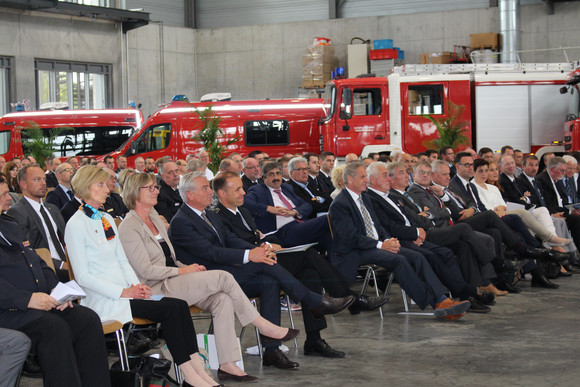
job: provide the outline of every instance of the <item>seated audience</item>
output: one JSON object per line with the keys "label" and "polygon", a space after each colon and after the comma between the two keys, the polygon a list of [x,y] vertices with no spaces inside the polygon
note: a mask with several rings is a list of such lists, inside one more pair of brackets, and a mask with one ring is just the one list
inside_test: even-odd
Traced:
{"label": "seated audience", "polygon": [[[320,156],[320,172],[317,178],[318,188],[322,193],[326,195],[330,195],[335,189],[332,183],[331,178],[331,172],[335,165],[335,157],[333,153],[327,151],[323,151]],[[378,153],[377,156],[378,159]]]}
{"label": "seated audience", "polygon": [[252,157],[249,157],[243,160],[243,174],[242,178],[244,191],[248,192],[250,187],[262,183],[263,181],[261,177],[262,173],[262,169],[259,165],[258,160]]}
{"label": "seated audience", "polygon": [[245,295],[231,274],[220,270],[206,271],[205,267],[197,264],[185,265],[177,260],[166,230],[165,224],[153,209],[159,192],[159,188],[150,174],[136,174],[127,179],[123,196],[126,204],[130,211],[119,227],[119,237],[127,256],[141,283],[150,287],[154,293],[182,299],[212,314],[220,367],[218,371],[218,379],[250,382],[258,379],[243,372],[235,363],[240,360],[240,350],[236,335],[233,314],[237,316],[243,326],[253,324],[266,336],[289,340],[295,337],[297,331],[278,327],[261,317]]}
{"label": "seated audience", "polygon": [[288,170],[291,178],[288,183],[291,185],[295,194],[304,201],[308,203],[312,206],[312,212],[309,217],[310,219],[326,214],[333,199],[330,196],[323,193],[319,190],[315,180],[309,176],[306,158],[292,158],[288,164]]}
{"label": "seated audience", "polygon": [[133,316],[161,323],[166,344],[174,360],[184,375],[185,385],[200,386],[215,386],[217,383],[211,379],[205,371],[199,356],[195,333],[187,302],[174,298],[166,297],[154,302],[148,301],[153,294],[150,287],[141,283],[129,264],[118,237],[118,231],[112,217],[104,211],[102,207],[109,193],[107,182],[111,176],[105,171],[95,166],[83,166],[75,175],[72,182],[78,195],[83,199],[83,205],[71,218],[66,226],[65,238],[72,268],[77,282],[83,288],[87,295],[80,303],[96,311],[102,321],[115,320],[125,323],[132,321]]}
{"label": "seated audience", "polygon": [[161,177],[160,186],[160,190],[157,202],[159,202],[155,206],[156,211],[168,221],[170,221],[180,208],[183,202],[178,190],[178,186],[180,182],[180,176],[178,172],[178,166],[174,162],[169,160],[159,165],[158,169],[159,169]]}
{"label": "seated audience", "polygon": [[58,180],[56,176],[56,170],[61,163],[60,159],[56,157],[48,157],[46,161],[46,165],[47,169],[46,174],[47,187],[50,188],[54,188],[58,186]]}
{"label": "seated audience", "polygon": [[111,217],[116,218],[123,219],[128,210],[124,203],[122,198],[117,192],[117,177],[114,171],[108,168],[104,169],[110,176],[107,181],[107,185],[109,190],[109,194],[103,206],[105,210]]}
{"label": "seated audience", "polygon": [[[30,245],[24,244],[28,239],[17,224],[6,215],[1,215],[0,220],[0,284],[3,295],[0,304],[0,328],[15,330],[23,333],[29,338],[15,338],[22,346],[20,359],[25,358],[31,342],[37,356],[45,386],[81,387],[110,387],[110,378],[102,326],[98,316],[91,309],[69,302],[59,305],[56,299],[49,295],[59,281],[55,274],[35,252]],[[2,358],[1,365],[2,385],[14,386],[21,364],[17,363],[17,358],[6,359]],[[9,192],[6,180],[0,177],[0,213],[8,210]],[[0,352],[5,352],[9,347],[9,343],[3,342]],[[0,342],[6,337],[0,333]],[[12,366],[10,370],[3,367]]]}
{"label": "seated audience", "polygon": [[335,199],[336,197],[341,191],[344,187],[343,175],[344,167],[342,166],[338,166],[334,167],[331,173],[331,179],[334,189],[330,195],[332,199]]}

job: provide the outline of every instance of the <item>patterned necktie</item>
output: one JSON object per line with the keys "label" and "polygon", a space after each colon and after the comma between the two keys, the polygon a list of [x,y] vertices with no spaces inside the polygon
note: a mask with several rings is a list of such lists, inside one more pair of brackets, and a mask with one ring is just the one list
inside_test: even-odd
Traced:
{"label": "patterned necktie", "polygon": [[439,197],[436,197],[438,196],[434,194],[430,187],[427,187],[426,190],[429,193],[436,199],[438,204],[439,208],[441,208],[443,207],[443,203]]}
{"label": "patterned necktie", "polygon": [[531,181],[534,188],[539,199],[541,206],[546,207],[546,203],[535,181],[535,179],[532,179]]}
{"label": "patterned necktie", "polygon": [[209,225],[218,237],[221,243],[222,242],[219,234],[207,216],[204,210],[201,214],[201,216],[205,222]]}
{"label": "patterned necktie", "polygon": [[359,196],[358,200],[359,206],[361,210],[362,215],[366,233],[367,237],[374,238],[374,235],[372,222],[371,217],[365,206],[361,196]]}
{"label": "patterned necktie", "polygon": [[[277,194],[282,202],[286,207],[287,209],[292,210],[294,209],[292,205],[286,198],[282,193],[280,189],[274,189],[273,191]],[[295,219],[297,222],[301,223],[304,221],[300,219]]]}
{"label": "patterned necktie", "polygon": [[403,191],[403,196],[408,199],[411,203],[415,205],[419,212],[422,212],[422,208],[416,203],[414,201],[410,195],[410,194],[405,191]]}

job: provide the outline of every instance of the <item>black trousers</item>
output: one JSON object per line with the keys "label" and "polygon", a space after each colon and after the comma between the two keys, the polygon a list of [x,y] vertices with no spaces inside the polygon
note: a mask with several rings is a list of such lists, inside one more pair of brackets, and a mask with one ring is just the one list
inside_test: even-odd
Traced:
{"label": "black trousers", "polygon": [[187,302],[183,300],[169,297],[164,297],[159,301],[155,301],[135,299],[130,301],[132,316],[146,319],[160,323],[167,346],[176,364],[180,365],[190,360],[190,355],[199,351],[198,350],[196,335]]}
{"label": "black trousers", "polygon": [[[303,252],[278,254],[278,263],[301,282],[309,289],[317,294],[321,294],[324,287],[331,297],[344,297],[351,293],[348,282],[344,276],[340,273],[325,259],[320,256],[315,249],[310,248]],[[304,300],[302,303],[302,312],[306,333],[319,331],[327,327],[326,318],[315,318],[310,310],[314,305],[308,305]]]}
{"label": "black trousers", "polygon": [[[401,244],[404,247],[422,254],[425,258],[439,279],[451,292],[453,296],[463,299],[478,294],[475,286],[469,284],[465,281],[459,266],[453,253],[449,248],[439,246],[426,240],[420,247],[409,241],[402,241]],[[464,263],[470,266],[477,266],[475,260],[471,257],[470,262]]]}
{"label": "black trousers", "polygon": [[42,371],[45,387],[106,387],[111,385],[107,358],[101,321],[96,313],[90,309],[75,304],[72,308],[67,308],[63,311],[55,310],[44,312],[42,317],[17,329],[24,333],[31,339],[34,350],[38,357]]}

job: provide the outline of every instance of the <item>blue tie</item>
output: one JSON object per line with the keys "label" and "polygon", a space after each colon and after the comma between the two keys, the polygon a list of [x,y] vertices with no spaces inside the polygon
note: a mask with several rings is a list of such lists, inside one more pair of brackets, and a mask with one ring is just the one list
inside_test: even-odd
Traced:
{"label": "blue tie", "polygon": [[538,196],[541,206],[546,207],[546,203],[535,181],[535,179],[532,179],[532,184]]}

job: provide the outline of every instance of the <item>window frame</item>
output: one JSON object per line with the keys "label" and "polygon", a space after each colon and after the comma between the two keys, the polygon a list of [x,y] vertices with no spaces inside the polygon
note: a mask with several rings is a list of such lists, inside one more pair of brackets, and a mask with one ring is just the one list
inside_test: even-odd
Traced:
{"label": "window frame", "polygon": [[0,108],[0,116],[7,114],[11,111],[10,106],[10,102],[12,99],[12,91],[13,65],[14,57],[0,56],[0,71],[5,71],[6,75],[4,88],[0,82],[0,92],[4,95],[5,99],[5,103]]}
{"label": "window frame", "polygon": [[[245,145],[249,147],[272,146],[284,146],[290,144],[290,134],[289,121],[282,119],[277,119],[273,120],[246,120],[244,123],[244,141]],[[247,125],[255,122],[266,123],[264,122],[270,123],[270,129],[274,129],[272,122],[282,122],[282,129],[285,130],[285,142],[274,142],[272,143],[268,142],[268,135],[267,130],[263,132],[265,140],[261,143],[248,143],[248,130]]]}

